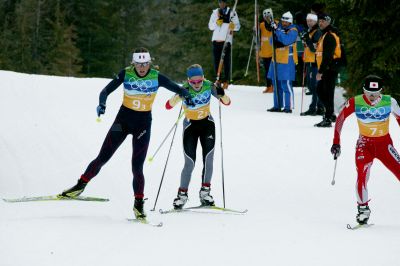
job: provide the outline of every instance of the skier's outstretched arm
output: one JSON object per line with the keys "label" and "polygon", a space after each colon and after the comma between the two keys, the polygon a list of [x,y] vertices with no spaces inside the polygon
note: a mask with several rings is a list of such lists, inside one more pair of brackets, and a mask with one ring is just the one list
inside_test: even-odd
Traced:
{"label": "skier's outstretched arm", "polygon": [[392,113],[395,117],[399,125],[400,125],[400,108],[398,102],[393,98],[391,98]]}
{"label": "skier's outstretched arm", "polygon": [[337,118],[335,125],[334,135],[333,144],[337,144],[340,145],[340,140],[341,130],[342,130],[345,119],[355,111],[355,102],[354,98],[350,98],[342,108]]}
{"label": "skier's outstretched arm", "polygon": [[190,95],[187,90],[186,90],[171,80],[166,76],[160,73],[159,74],[158,78],[159,86],[160,86],[165,88],[179,95],[184,98],[190,97]]}
{"label": "skier's outstretched arm", "polygon": [[105,113],[106,103],[108,95],[112,93],[114,91],[123,83],[125,75],[125,70],[122,70],[114,79],[110,81],[104,89],[100,92],[99,99],[99,104],[97,108],[97,112],[98,118],[99,116]]}

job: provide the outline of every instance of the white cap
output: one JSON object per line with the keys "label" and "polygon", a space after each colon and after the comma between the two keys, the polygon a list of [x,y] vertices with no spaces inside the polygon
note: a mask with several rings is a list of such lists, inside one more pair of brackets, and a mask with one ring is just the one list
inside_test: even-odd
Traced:
{"label": "white cap", "polygon": [[293,23],[293,17],[291,13],[290,12],[290,11],[287,12],[282,15],[281,21],[285,21],[288,22]]}
{"label": "white cap", "polygon": [[269,17],[271,18],[273,17],[273,13],[271,8],[267,8],[269,9],[265,9],[263,12],[263,17],[265,18]]}
{"label": "white cap", "polygon": [[308,20],[312,20],[317,22],[318,20],[318,16],[315,14],[309,13],[306,18]]}
{"label": "white cap", "polygon": [[132,62],[133,63],[143,63],[150,62],[151,60],[150,53],[146,52],[142,52],[140,53],[133,53]]}

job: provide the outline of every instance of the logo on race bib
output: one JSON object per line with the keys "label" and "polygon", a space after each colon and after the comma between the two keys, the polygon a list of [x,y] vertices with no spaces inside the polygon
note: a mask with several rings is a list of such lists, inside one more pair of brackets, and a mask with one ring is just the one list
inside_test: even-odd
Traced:
{"label": "logo on race bib", "polygon": [[367,118],[373,118],[378,119],[383,118],[381,117],[385,115],[385,108],[383,107],[376,108],[374,107],[369,108],[365,107],[361,107],[360,112],[363,115]]}
{"label": "logo on race bib", "polygon": [[389,143],[388,148],[389,152],[398,163],[400,163],[400,156],[397,152],[395,148],[390,144]]}

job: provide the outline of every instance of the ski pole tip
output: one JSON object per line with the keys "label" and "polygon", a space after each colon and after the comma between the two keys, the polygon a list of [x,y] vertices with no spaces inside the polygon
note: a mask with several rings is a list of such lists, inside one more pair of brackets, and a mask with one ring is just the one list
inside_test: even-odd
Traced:
{"label": "ski pole tip", "polygon": [[335,184],[335,180],[332,180],[331,185],[334,186]]}

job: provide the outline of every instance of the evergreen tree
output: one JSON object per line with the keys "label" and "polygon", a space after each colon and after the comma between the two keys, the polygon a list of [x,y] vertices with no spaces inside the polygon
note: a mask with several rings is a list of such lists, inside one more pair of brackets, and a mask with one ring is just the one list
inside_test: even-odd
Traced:
{"label": "evergreen tree", "polygon": [[78,76],[82,68],[80,64],[82,60],[79,55],[79,51],[75,44],[76,37],[75,28],[73,25],[66,25],[64,12],[60,8],[60,0],[57,0],[56,2],[54,15],[55,13],[54,21],[49,22],[52,27],[52,31],[53,35],[51,39],[52,43],[49,51],[47,56],[48,58],[47,70],[45,71],[49,74],[57,75]]}
{"label": "evergreen tree", "polygon": [[347,55],[348,64],[347,69],[348,78],[345,85],[351,95],[361,92],[361,85],[363,78],[369,74],[376,74],[384,77],[386,88],[386,93],[390,92],[399,99],[400,93],[398,86],[400,79],[400,66],[399,62],[400,54],[400,49],[398,45],[400,37],[396,34],[400,24],[398,17],[400,10],[400,5],[394,0],[382,2],[370,0],[344,0],[346,1],[334,2],[326,1],[327,9],[336,19],[335,24],[341,29]]}

